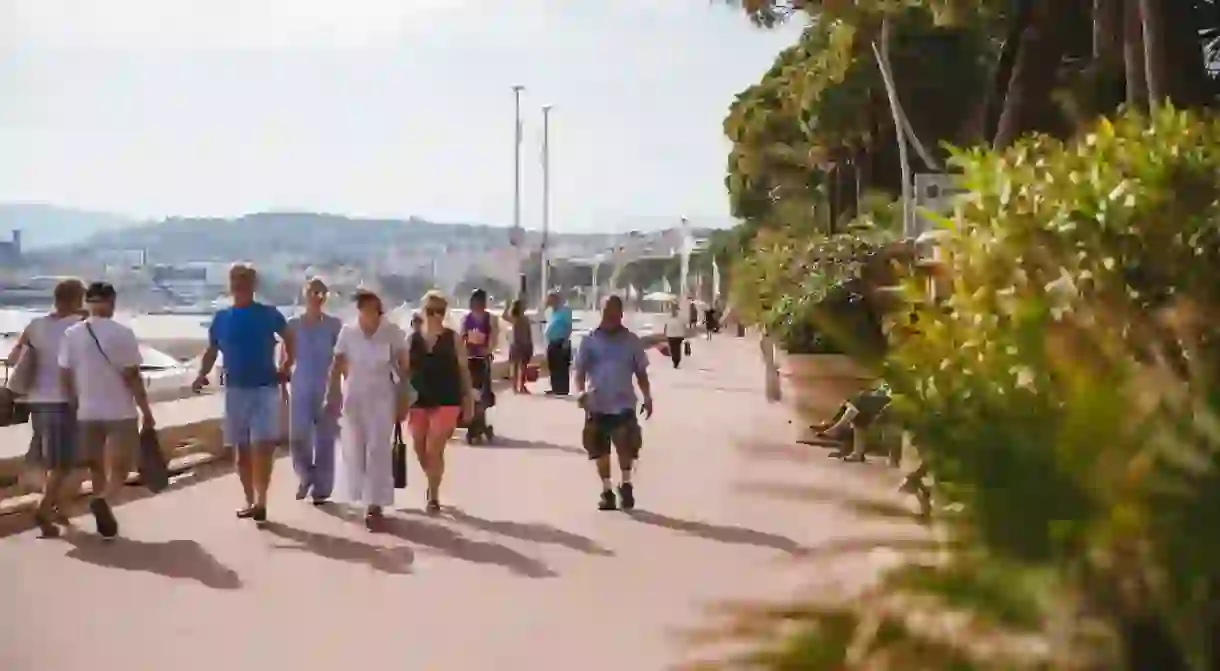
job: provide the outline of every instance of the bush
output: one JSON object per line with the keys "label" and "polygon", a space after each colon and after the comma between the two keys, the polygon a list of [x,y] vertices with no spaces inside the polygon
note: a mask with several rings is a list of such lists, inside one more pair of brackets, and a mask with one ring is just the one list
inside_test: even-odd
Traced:
{"label": "bush", "polygon": [[745,615],[785,632],[795,620],[804,626],[741,666],[760,668],[1010,669],[1015,668],[1177,670],[1220,668],[1220,537],[1210,531],[1220,512],[1220,337],[1220,122],[1165,109],[1152,120],[1128,115],[1068,144],[1037,136],[1000,153],[978,150],[955,156],[971,195],[943,243],[954,287],[942,306],[918,308],[921,333],[893,352],[885,375],[895,391],[895,411],[913,435],[936,479],[936,496],[959,505],[939,518],[941,558],[907,564],[857,600],[828,607],[805,606]]}
{"label": "bush", "polygon": [[866,282],[862,281],[868,265],[882,247],[885,232],[867,231],[860,234],[846,234],[798,239],[789,234],[770,232],[760,235],[749,255],[734,266],[733,285],[734,303],[749,322],[762,325],[773,335],[784,350],[793,354],[851,354],[865,360],[874,360],[884,352],[884,342],[877,310]]}

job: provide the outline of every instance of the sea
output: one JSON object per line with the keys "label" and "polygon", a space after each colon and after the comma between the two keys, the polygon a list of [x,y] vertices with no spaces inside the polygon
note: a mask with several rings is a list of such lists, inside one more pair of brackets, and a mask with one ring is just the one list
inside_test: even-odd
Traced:
{"label": "sea", "polygon": [[[206,314],[148,314],[118,313],[116,319],[132,328],[142,343],[182,361],[196,357],[206,342],[211,316]],[[9,351],[3,341],[15,338],[33,318],[46,313],[47,309],[6,308],[0,310],[0,358]],[[626,317],[627,325],[641,335],[659,332],[664,320],[664,314],[645,312],[630,312]],[[574,310],[574,341],[578,342],[584,334],[596,327],[600,317],[596,311]],[[409,328],[410,317],[414,310],[409,304],[390,310],[389,317],[404,329]],[[545,346],[541,334],[542,324],[535,313],[531,313],[535,331],[534,341],[540,350]],[[451,310],[446,320],[452,328],[456,329],[467,310]],[[355,319],[354,311],[349,305],[334,314],[345,320]],[[299,306],[284,306],[279,308],[289,318],[302,310]]]}

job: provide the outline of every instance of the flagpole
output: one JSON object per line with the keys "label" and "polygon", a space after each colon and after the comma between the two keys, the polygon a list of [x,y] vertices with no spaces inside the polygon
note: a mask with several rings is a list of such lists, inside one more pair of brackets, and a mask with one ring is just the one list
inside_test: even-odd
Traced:
{"label": "flagpole", "polygon": [[512,90],[514,94],[515,108],[514,145],[514,185],[513,208],[513,226],[510,236],[510,242],[517,250],[518,269],[520,282],[519,291],[521,298],[525,298],[526,290],[526,277],[524,271],[524,257],[523,253],[524,235],[521,225],[521,158],[522,138],[521,95],[525,88],[523,85],[513,85]]}
{"label": "flagpole", "polygon": [[542,105],[543,121],[542,158],[542,226],[540,291],[539,310],[544,309],[546,304],[546,296],[549,289],[549,234],[550,212],[549,117],[553,105]]}

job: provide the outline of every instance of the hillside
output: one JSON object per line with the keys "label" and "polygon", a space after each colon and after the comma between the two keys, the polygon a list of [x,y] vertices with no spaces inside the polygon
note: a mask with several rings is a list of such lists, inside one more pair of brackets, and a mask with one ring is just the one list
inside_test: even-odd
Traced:
{"label": "hillside", "polygon": [[[173,218],[160,222],[101,232],[88,241],[90,250],[117,249],[147,249],[150,258],[162,263],[208,260],[263,259],[288,256],[324,263],[364,260],[393,248],[434,249],[443,254],[450,247],[454,252],[490,250],[503,247],[508,241],[508,229],[484,225],[435,223],[420,219],[361,219],[329,214],[281,212],[252,214],[234,219]],[[604,233],[551,233],[551,249],[564,247],[607,248],[613,243],[614,236]],[[525,247],[536,249],[540,246],[540,232],[526,231]]]}
{"label": "hillside", "polygon": [[131,227],[139,225],[139,221],[119,215],[37,204],[0,204],[0,239],[8,240],[8,231],[20,228],[23,232],[23,245],[28,249],[38,249],[79,243],[98,233]]}
{"label": "hillside", "polygon": [[[259,213],[232,219],[171,218],[161,222],[99,233],[87,241],[91,249],[147,249],[150,257],[162,263],[211,259],[225,260],[237,258],[257,259],[286,255],[319,260],[360,259],[395,246],[452,246],[467,249],[490,249],[503,246],[508,240],[508,229],[482,225],[434,223],[415,218],[404,220],[382,219],[360,219],[318,213]],[[602,239],[600,235],[552,234],[552,243]],[[527,244],[537,246],[539,234],[527,231]]]}

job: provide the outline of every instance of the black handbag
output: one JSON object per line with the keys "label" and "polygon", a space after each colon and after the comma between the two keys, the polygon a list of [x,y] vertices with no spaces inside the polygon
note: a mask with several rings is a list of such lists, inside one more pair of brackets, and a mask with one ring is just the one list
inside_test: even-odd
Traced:
{"label": "black handbag", "polygon": [[691,346],[689,341],[683,341],[684,356],[691,356]]}
{"label": "black handbag", "polygon": [[153,493],[161,492],[169,486],[169,465],[161,448],[156,430],[151,427],[146,427],[141,430],[139,444],[139,455],[138,470],[141,484]]}
{"label": "black handbag", "polygon": [[394,443],[392,453],[392,469],[394,485],[395,489],[405,489],[407,486],[407,468],[406,445],[403,438],[402,427],[401,423],[396,423],[394,430]]}

